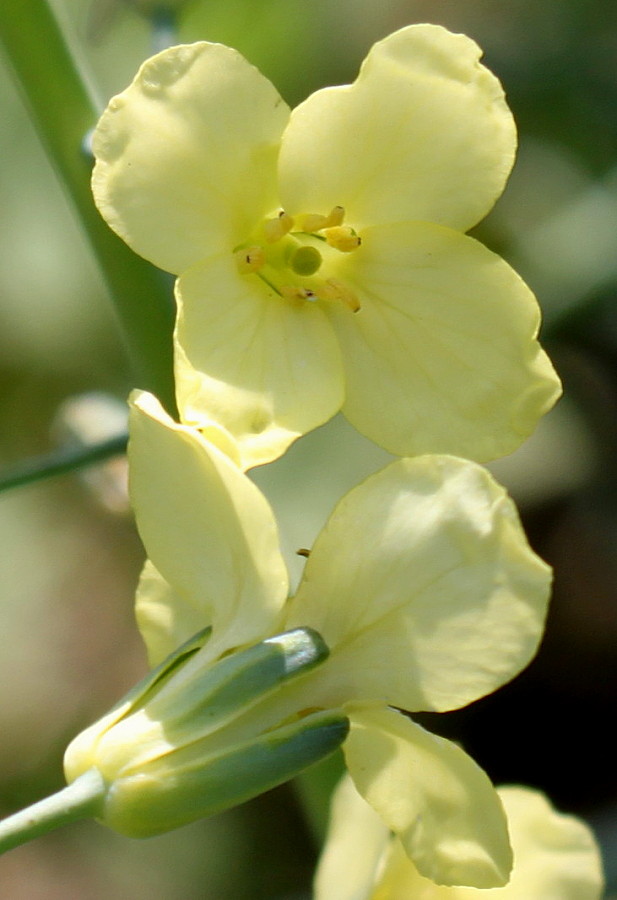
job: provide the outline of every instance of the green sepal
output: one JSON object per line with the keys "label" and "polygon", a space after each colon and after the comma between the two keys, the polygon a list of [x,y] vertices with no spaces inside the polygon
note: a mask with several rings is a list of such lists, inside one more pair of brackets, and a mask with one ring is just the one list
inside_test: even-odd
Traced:
{"label": "green sepal", "polygon": [[[288,780],[316,762],[325,758],[340,746],[348,734],[349,722],[340,711],[321,711],[258,736],[254,740],[229,749],[212,758],[199,759],[192,747],[189,763],[182,765],[182,751],[153,761],[114,783],[106,799],[103,822],[115,830],[130,837],[146,837],[156,835],[235,806]],[[207,739],[204,743],[204,754],[207,754]]]}
{"label": "green sepal", "polygon": [[177,648],[135,685],[110,709],[108,715],[110,715],[117,710],[122,710],[122,714],[116,721],[129,715],[134,709],[144,706],[150,696],[161,688],[170,677],[205,645],[209,638],[212,630],[211,626],[207,626],[196,633]]}
{"label": "green sepal", "polygon": [[146,702],[148,717],[164,723],[166,736],[173,744],[183,744],[185,738],[194,741],[226,724],[295,677],[312,669],[324,661],[330,653],[319,633],[307,628],[299,628],[267,639],[246,649],[231,653],[215,663],[202,666],[200,658],[196,656]]}

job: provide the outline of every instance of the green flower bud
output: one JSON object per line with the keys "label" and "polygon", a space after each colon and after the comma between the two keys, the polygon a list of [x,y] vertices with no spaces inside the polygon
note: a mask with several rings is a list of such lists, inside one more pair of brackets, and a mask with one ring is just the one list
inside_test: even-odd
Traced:
{"label": "green flower bud", "polygon": [[277,726],[242,728],[242,718],[263,700],[273,696],[296,677],[322,663],[330,652],[318,633],[306,628],[299,628],[235,652],[213,662],[206,656],[208,631],[199,633],[160,665],[111,712],[81,734],[66,748],[65,771],[69,783],[93,769],[101,774],[106,786],[99,819],[119,832],[136,838],[154,835],[228,808],[282,783],[336,749],[348,734],[348,721],[340,711],[307,710],[290,718],[286,712]]}

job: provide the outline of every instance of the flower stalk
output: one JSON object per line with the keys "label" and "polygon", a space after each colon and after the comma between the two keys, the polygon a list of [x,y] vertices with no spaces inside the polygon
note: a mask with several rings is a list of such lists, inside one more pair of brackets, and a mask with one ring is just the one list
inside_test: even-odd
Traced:
{"label": "flower stalk", "polygon": [[50,796],[0,821],[0,854],[64,825],[80,819],[97,815],[105,789],[104,781],[98,770],[92,769],[83,774],[71,784]]}
{"label": "flower stalk", "polygon": [[114,305],[139,382],[157,392],[166,408],[173,412],[175,407],[172,368],[172,336],[174,309],[166,278],[148,263],[138,257],[105,226],[93,204],[90,188],[90,163],[82,149],[84,135],[94,126],[100,112],[97,101],[89,90],[70,52],[47,0],[24,0],[20,4],[0,3],[0,40],[20,86],[34,125],[48,156],[72,202],[102,273]]}

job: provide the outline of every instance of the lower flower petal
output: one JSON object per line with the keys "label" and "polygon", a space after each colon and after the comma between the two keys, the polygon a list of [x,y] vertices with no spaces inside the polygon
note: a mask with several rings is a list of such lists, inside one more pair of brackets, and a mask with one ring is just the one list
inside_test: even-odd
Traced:
{"label": "lower flower petal", "polygon": [[131,495],[140,534],[152,563],[172,590],[166,593],[163,587],[157,599],[174,603],[174,597],[182,600],[181,606],[174,609],[171,643],[188,638],[195,630],[195,604],[201,606],[202,614],[198,627],[213,626],[213,633],[208,645],[213,654],[243,643],[261,639],[276,623],[287,594],[287,573],[278,545],[278,532],[272,511],[261,493],[227,456],[202,437],[197,430],[174,424],[151,394],[137,393],[133,397],[130,424],[129,462]]}
{"label": "lower flower petal", "polygon": [[327,837],[316,874],[314,888],[314,900],[372,900],[377,882],[381,859],[391,843],[391,834],[385,823],[358,794],[350,777],[345,775],[334,792],[331,805],[330,820]]}
{"label": "lower flower petal", "polygon": [[513,270],[500,258],[472,239],[448,229],[426,223],[406,223],[363,230],[361,248],[338,263],[337,277],[352,288],[360,299],[361,311],[352,317],[333,305],[330,313],[341,342],[347,380],[344,414],[358,430],[398,456],[441,451],[484,461],[510,453],[532,432],[539,418],[552,406],[560,392],[559,381],[536,339],[540,314],[533,294]]}
{"label": "lower flower petal", "polygon": [[212,258],[192,269],[178,280],[177,292],[179,311],[176,333],[176,378],[178,405],[184,421],[197,425],[204,418],[214,418],[236,437],[247,467],[267,462],[280,456],[294,439],[326,421],[340,409],[343,399],[343,379],[340,352],[330,323],[322,310],[310,302],[285,300],[254,276],[238,276],[231,254]]}
{"label": "lower flower petal", "polygon": [[315,900],[464,900],[480,900],[485,897],[491,900],[601,900],[603,881],[600,853],[591,832],[582,821],[572,816],[557,813],[541,793],[525,787],[503,787],[496,789],[505,810],[514,856],[514,865],[510,881],[506,886],[479,891],[471,887],[438,885],[420,875],[396,837],[391,835],[384,822],[356,791],[349,776],[344,776],[333,795],[329,829],[315,878]]}
{"label": "lower flower petal", "polygon": [[135,614],[139,630],[146,645],[149,663],[153,667],[157,665],[187,639],[187,635],[196,633],[199,629],[204,627],[205,612],[202,598],[175,593],[151,562],[147,559],[140,576],[135,599]]}
{"label": "lower flower petal", "polygon": [[308,625],[319,631],[331,650],[330,661],[314,678],[321,679],[322,703],[335,705],[350,699],[378,700],[412,711],[455,709],[486,695],[514,677],[532,658],[542,634],[550,588],[550,568],[530,550],[512,501],[484,468],[472,462],[451,457],[429,455],[395,462],[353,489],[337,506],[312,549],[298,593],[287,607],[286,628]]}
{"label": "lower flower petal", "polygon": [[438,884],[491,888],[506,884],[512,865],[512,852],[509,844],[505,814],[498,797],[487,776],[464,751],[451,742],[431,734],[398,712],[384,707],[364,707],[347,710],[351,725],[350,733],[343,746],[347,766],[358,791],[402,841],[406,851],[420,873]]}
{"label": "lower flower petal", "polygon": [[[488,896],[505,900],[519,900],[523,898],[541,898],[545,900],[599,900],[603,893],[603,876],[599,849],[590,830],[580,819],[556,812],[541,793],[527,788],[507,786],[498,789],[506,813],[514,852],[515,865],[510,883],[502,889],[488,892]],[[456,900],[473,900],[476,895],[462,890],[456,894]]]}

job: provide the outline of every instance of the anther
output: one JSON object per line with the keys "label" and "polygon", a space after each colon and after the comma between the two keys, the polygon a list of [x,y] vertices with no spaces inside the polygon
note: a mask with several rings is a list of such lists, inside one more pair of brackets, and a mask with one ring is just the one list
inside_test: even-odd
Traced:
{"label": "anther", "polygon": [[316,232],[326,228],[341,225],[344,219],[345,212],[343,206],[335,206],[327,216],[319,214],[308,214],[302,217],[299,221],[299,226],[302,231],[307,232]]}
{"label": "anther", "polygon": [[289,300],[301,300],[316,301],[318,298],[314,291],[304,288],[288,285],[284,285],[279,288],[281,296]]}
{"label": "anther", "polygon": [[315,232],[326,226],[327,222],[327,217],[319,214],[307,214],[299,219],[299,227],[304,232]]}
{"label": "anther", "polygon": [[262,268],[265,262],[265,253],[262,247],[256,245],[239,249],[234,253],[238,269],[241,274],[248,274],[257,272]]}
{"label": "anther", "polygon": [[331,227],[340,225],[344,222],[345,211],[342,206],[335,206],[332,210],[327,217],[326,223],[324,227]]}
{"label": "anther", "polygon": [[319,297],[324,300],[341,302],[356,314],[361,308],[360,303],[355,293],[348,288],[345,284],[337,279],[329,279],[319,288]]}
{"label": "anther", "polygon": [[361,237],[349,226],[340,226],[330,227],[324,231],[324,235],[328,244],[334,248],[342,252],[350,252],[358,248],[361,243]]}
{"label": "anther", "polygon": [[276,242],[290,232],[294,225],[294,219],[282,209],[276,217],[263,223],[263,229],[266,241],[270,243]]}

